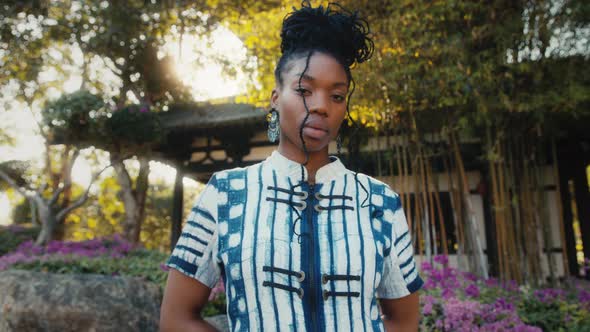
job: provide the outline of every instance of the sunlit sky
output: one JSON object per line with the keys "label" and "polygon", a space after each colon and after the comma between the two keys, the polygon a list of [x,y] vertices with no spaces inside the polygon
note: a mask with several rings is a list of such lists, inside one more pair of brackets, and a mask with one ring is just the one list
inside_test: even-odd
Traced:
{"label": "sunlit sky", "polygon": [[[241,41],[230,31],[223,27],[219,27],[208,38],[185,34],[181,46],[176,38],[168,37],[160,55],[170,54],[175,60],[175,68],[179,78],[191,89],[194,99],[198,101],[213,99],[242,94],[246,85],[246,79],[243,72],[238,69],[235,77],[229,77],[225,75],[221,66],[209,59],[220,58],[233,64],[238,68],[242,67],[246,59],[246,50]],[[38,113],[39,109],[32,112],[23,104],[13,103],[12,108],[0,112],[0,121],[5,131],[16,139],[15,147],[0,146],[0,161],[13,160],[31,160],[36,163],[41,163],[44,147],[42,138],[37,133],[37,126],[33,113]],[[49,70],[41,74],[44,80],[48,81],[61,79],[64,83],[62,91],[50,90],[51,98],[57,98],[62,92],[69,93],[79,89],[81,82],[80,69],[72,68],[70,77],[58,77],[56,72]],[[89,184],[91,176],[90,165],[80,156],[74,165],[72,177],[73,181],[85,187]],[[151,162],[150,181],[160,179],[168,183],[173,183],[175,176],[175,168],[156,162]],[[10,204],[5,194],[0,193],[0,224],[6,224],[10,222]],[[80,63],[81,54],[80,50],[74,48],[71,53],[75,63]],[[102,76],[109,74],[101,72],[100,62],[95,60],[92,64],[95,72]],[[190,184],[190,180],[185,179],[185,185]],[[55,52],[57,58],[59,62],[59,52]]]}

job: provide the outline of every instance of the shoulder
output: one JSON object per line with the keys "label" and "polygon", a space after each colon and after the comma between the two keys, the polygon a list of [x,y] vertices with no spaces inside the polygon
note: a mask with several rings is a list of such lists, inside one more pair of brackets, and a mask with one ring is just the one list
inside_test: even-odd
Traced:
{"label": "shoulder", "polygon": [[242,181],[246,178],[248,174],[253,172],[259,170],[263,162],[260,162],[255,164],[243,167],[237,167],[229,169],[218,171],[213,174],[211,178],[210,183],[219,188],[223,189],[228,182],[237,182]]}
{"label": "shoulder", "polygon": [[366,173],[354,172],[349,170],[349,174],[354,177],[354,179],[360,183],[370,196],[372,202],[379,207],[382,207],[386,210],[390,210],[395,211],[401,207],[401,202],[399,194],[393,190],[389,184],[372,176],[365,174]]}
{"label": "shoulder", "polygon": [[393,190],[389,184],[372,176],[359,172],[354,172],[348,169],[348,174],[352,176],[356,179],[362,182],[371,186],[371,192],[379,192],[393,198],[398,198],[399,194]]}

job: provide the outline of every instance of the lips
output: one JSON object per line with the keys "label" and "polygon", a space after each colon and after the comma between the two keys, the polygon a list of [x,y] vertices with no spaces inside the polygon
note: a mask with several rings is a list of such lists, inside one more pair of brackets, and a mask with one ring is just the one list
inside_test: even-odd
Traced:
{"label": "lips", "polygon": [[307,136],[314,139],[321,139],[325,137],[328,133],[328,131],[326,127],[322,124],[317,122],[309,122],[307,123],[306,123],[303,129],[303,133]]}

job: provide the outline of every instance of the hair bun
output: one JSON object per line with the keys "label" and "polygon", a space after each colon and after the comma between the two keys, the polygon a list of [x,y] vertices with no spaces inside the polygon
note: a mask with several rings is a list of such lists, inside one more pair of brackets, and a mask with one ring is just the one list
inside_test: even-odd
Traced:
{"label": "hair bun", "polygon": [[303,1],[300,10],[293,7],[294,11],[287,15],[283,21],[281,33],[281,51],[284,55],[294,52],[309,49],[319,49],[324,50],[340,58],[349,67],[356,63],[366,62],[373,54],[374,44],[371,38],[368,22],[358,16],[357,12],[351,12],[339,5],[332,3],[325,7],[321,6],[313,8],[308,1]]}

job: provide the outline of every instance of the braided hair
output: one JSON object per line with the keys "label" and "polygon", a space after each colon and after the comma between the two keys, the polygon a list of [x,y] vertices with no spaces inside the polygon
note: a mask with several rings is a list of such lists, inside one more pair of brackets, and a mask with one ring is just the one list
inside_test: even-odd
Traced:
{"label": "braided hair", "polygon": [[[291,61],[306,57],[305,67],[299,78],[299,88],[301,88],[301,81],[308,69],[311,56],[316,52],[328,54],[336,59],[342,66],[346,74],[350,87],[346,102],[346,112],[349,120],[358,127],[350,115],[349,107],[351,97],[355,89],[355,83],[349,70],[357,64],[367,61],[373,54],[374,44],[370,36],[370,29],[367,21],[359,16],[357,11],[352,12],[335,3],[331,3],[327,6],[312,7],[309,0],[303,0],[300,10],[295,8],[284,18],[281,31],[281,55],[274,72],[276,82],[281,87],[283,83],[281,73],[290,69]],[[303,127],[309,116],[310,112],[305,98],[302,94],[303,103],[307,113],[299,128],[299,134],[306,157],[304,165],[309,161],[309,154],[303,138]],[[302,182],[303,180],[303,165],[302,167]]]}

